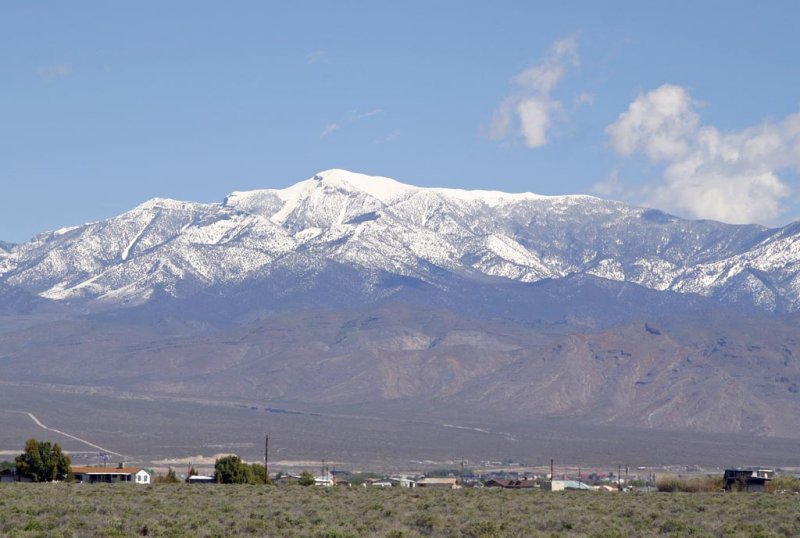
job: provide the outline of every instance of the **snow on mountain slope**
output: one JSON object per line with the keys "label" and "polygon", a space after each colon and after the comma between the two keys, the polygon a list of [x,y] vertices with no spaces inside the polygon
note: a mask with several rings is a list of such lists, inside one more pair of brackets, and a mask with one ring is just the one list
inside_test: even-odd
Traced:
{"label": "snow on mountain slope", "polygon": [[700,264],[685,271],[682,279],[673,286],[674,291],[699,293],[705,295],[721,295],[733,302],[750,302],[767,310],[778,310],[795,311],[800,308],[800,226],[793,224],[775,232],[745,252],[717,261]]}
{"label": "snow on mountain slope", "polygon": [[9,243],[7,243],[0,241],[0,275],[9,272],[15,266],[14,262],[14,258],[11,252],[13,245]]}
{"label": "snow on mountain slope", "polygon": [[468,278],[500,277],[527,283],[585,272],[608,279],[631,282],[653,289],[695,293],[772,310],[800,310],[800,224],[772,230],[757,226],[737,226],[708,221],[685,221],[657,211],[587,196],[555,196],[416,187],[388,179],[331,169],[285,189],[232,192],[220,205],[153,199],[115,218],[42,234],[21,245],[0,245],[0,282],[51,299],[89,300],[112,306],[142,304],[157,291],[181,298],[213,285],[237,284],[248,279],[268,278],[276,264],[299,263],[306,272],[334,261],[367,272],[382,271],[443,286],[449,272]]}

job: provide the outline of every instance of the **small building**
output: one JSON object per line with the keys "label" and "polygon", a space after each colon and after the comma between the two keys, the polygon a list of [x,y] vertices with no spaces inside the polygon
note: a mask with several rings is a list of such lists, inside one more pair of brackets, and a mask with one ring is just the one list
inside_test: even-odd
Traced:
{"label": "small building", "polygon": [[530,479],[530,480],[526,477],[522,479],[490,479],[484,483],[484,487],[491,488],[518,489],[526,489],[526,490],[539,488],[539,484],[536,480]]}
{"label": "small building", "polygon": [[331,487],[335,485],[333,477],[327,476],[314,476],[314,485],[319,486],[327,487]]}
{"label": "small building", "polygon": [[289,474],[287,475],[283,475],[274,479],[273,480],[273,484],[278,485],[299,484],[300,480],[301,480],[301,476],[296,474]]}
{"label": "small building", "polygon": [[15,468],[3,469],[5,470],[0,471],[0,483],[13,482],[31,482],[30,478],[21,477],[17,474]]}
{"label": "small building", "polygon": [[746,469],[726,469],[724,473],[725,491],[756,492],[764,492],[766,489],[766,483],[774,478],[774,471],[770,469],[765,469],[750,468]]}
{"label": "small building", "polygon": [[371,478],[364,480],[363,484],[368,487],[393,487],[394,485],[390,479],[386,478]]}
{"label": "small building", "polygon": [[453,477],[440,478],[438,477],[426,477],[417,481],[417,487],[424,488],[453,489],[458,489],[457,479]]}
{"label": "small building", "polygon": [[524,478],[520,480],[512,480],[507,487],[510,489],[525,489],[523,490],[539,489],[538,481],[530,479]]}
{"label": "small building", "polygon": [[187,478],[187,483],[194,484],[212,484],[216,483],[216,477],[209,475],[192,475]]}
{"label": "small building", "polygon": [[389,479],[392,481],[393,486],[398,487],[409,488],[413,488],[417,487],[417,482],[411,478],[406,476],[401,476],[397,477],[393,477]]}
{"label": "small building", "polygon": [[144,469],[132,467],[72,467],[71,472],[76,482],[83,483],[121,483],[126,482],[145,485],[151,483],[151,475]]}
{"label": "small building", "polygon": [[571,490],[590,491],[593,489],[588,483],[571,480],[553,480],[544,484],[544,489],[551,491],[560,491]]}
{"label": "small building", "polygon": [[484,482],[484,487],[489,488],[508,488],[511,482],[512,481],[508,479],[494,478],[488,480]]}

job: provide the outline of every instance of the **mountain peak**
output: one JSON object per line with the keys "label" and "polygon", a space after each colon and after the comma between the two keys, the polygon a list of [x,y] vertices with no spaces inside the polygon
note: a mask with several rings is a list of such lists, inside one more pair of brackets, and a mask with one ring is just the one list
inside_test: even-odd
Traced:
{"label": "mountain peak", "polygon": [[145,211],[163,209],[173,210],[188,209],[203,205],[196,202],[176,200],[170,198],[154,197],[143,202],[134,208],[133,211]]}
{"label": "mountain peak", "polygon": [[411,185],[407,185],[390,178],[379,176],[372,176],[340,169],[331,169],[316,173],[310,181],[326,187],[330,187],[345,190],[362,192],[385,202],[420,189]]}
{"label": "mountain peak", "polygon": [[316,174],[312,179],[316,184],[340,189],[365,193],[384,202],[395,200],[411,193],[422,191],[430,191],[446,197],[470,202],[481,201],[491,205],[504,200],[539,199],[548,197],[531,193],[509,193],[500,191],[455,189],[451,188],[427,188],[406,184],[387,177],[366,175],[341,169],[330,169]]}
{"label": "mountain peak", "polygon": [[273,208],[277,202],[284,207],[295,207],[300,200],[308,197],[318,189],[332,189],[355,193],[363,193],[385,202],[420,189],[421,188],[404,184],[390,178],[362,174],[340,169],[331,169],[319,172],[309,179],[301,181],[283,189],[260,189],[245,191],[234,191],[225,198],[223,205],[247,209],[251,210],[255,208],[267,206]]}
{"label": "mountain peak", "polygon": [[373,176],[341,169],[328,169],[317,173],[309,179],[301,181],[283,189],[262,189],[246,191],[234,191],[226,197],[223,205],[259,212],[263,208],[271,208],[274,212],[276,203],[288,211],[301,201],[321,189],[325,192],[337,191],[355,194],[363,194],[387,204],[403,199],[412,194],[425,191],[454,200],[471,203],[481,203],[492,207],[507,202],[517,202],[527,200],[551,200],[555,202],[578,203],[586,201],[603,201],[595,197],[587,195],[573,195],[547,196],[528,192],[514,193],[492,190],[471,190],[435,187],[421,187],[400,182],[391,178],[380,176]]}

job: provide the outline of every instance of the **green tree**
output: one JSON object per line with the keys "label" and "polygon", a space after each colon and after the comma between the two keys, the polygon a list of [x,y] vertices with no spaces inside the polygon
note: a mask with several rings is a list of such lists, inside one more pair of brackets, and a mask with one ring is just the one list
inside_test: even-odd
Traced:
{"label": "green tree", "polygon": [[166,476],[166,479],[168,483],[178,483],[179,481],[176,474],[174,470],[170,467]]}
{"label": "green tree", "polygon": [[[250,474],[248,483],[256,485],[259,484],[265,484],[265,468],[263,464],[258,463],[254,463],[249,466],[249,470]],[[272,484],[272,480],[271,477],[267,477],[266,484]]]}
{"label": "green tree", "polygon": [[66,479],[69,475],[71,464],[70,457],[63,453],[59,443],[52,444],[48,441],[41,442],[34,438],[30,438],[26,443],[24,452],[15,458],[16,467],[18,475],[30,479],[35,482],[43,482]]}
{"label": "green tree", "polygon": [[190,477],[195,476],[199,474],[193,466],[190,466],[185,482],[186,481],[187,483],[190,482]]}
{"label": "green tree", "polygon": [[170,466],[168,472],[164,475],[156,475],[154,482],[157,483],[180,483],[175,472]]}
{"label": "green tree", "polygon": [[243,462],[238,456],[230,455],[217,459],[215,463],[215,475],[218,483],[233,484],[245,484],[250,482],[251,471],[248,465]]}
{"label": "green tree", "polygon": [[302,486],[310,486],[315,484],[315,480],[313,474],[308,471],[303,471],[300,476],[298,483]]}

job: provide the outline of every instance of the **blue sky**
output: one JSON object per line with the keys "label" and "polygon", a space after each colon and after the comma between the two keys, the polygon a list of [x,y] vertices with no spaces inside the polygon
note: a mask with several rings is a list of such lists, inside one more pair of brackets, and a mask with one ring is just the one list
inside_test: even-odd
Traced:
{"label": "blue sky", "polygon": [[457,2],[170,2],[5,2],[0,5],[0,239],[22,242],[38,232],[113,216],[155,196],[218,202],[231,190],[284,187],[327,168],[344,168],[419,185],[537,192],[544,194],[589,193],[657,207],[688,217],[779,225],[797,218],[800,159],[800,32],[800,3],[794,2]]}

